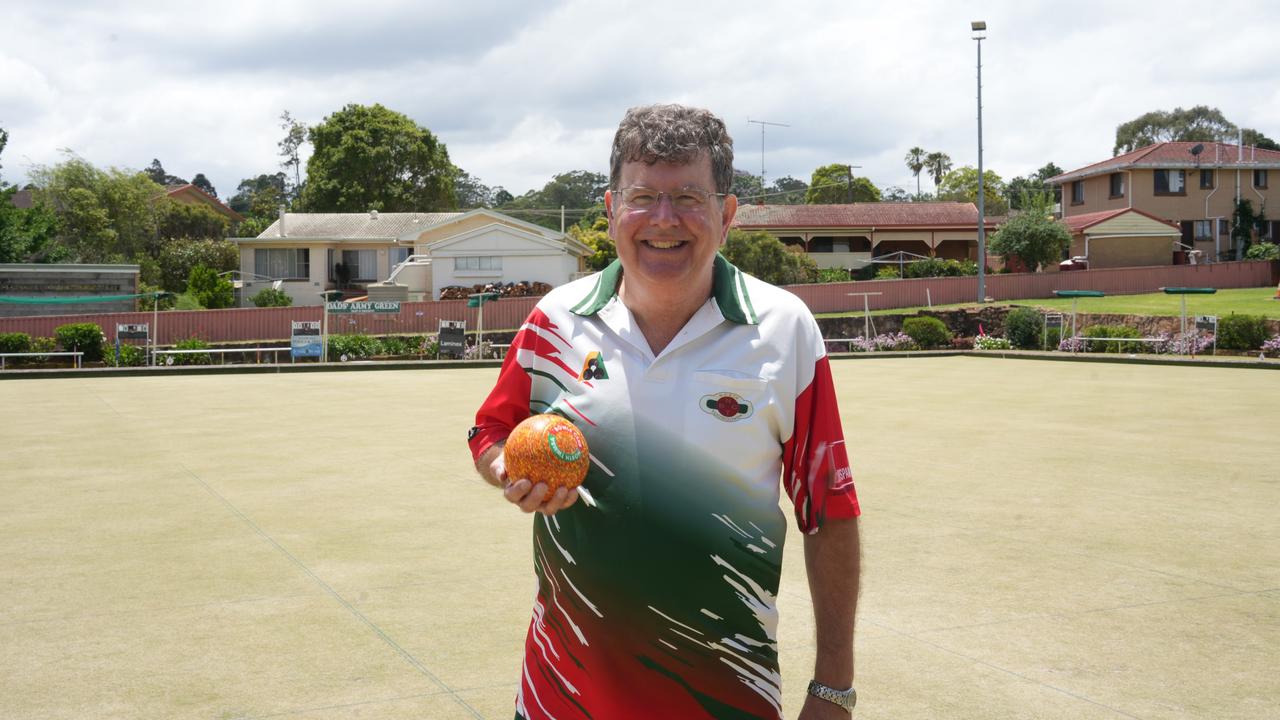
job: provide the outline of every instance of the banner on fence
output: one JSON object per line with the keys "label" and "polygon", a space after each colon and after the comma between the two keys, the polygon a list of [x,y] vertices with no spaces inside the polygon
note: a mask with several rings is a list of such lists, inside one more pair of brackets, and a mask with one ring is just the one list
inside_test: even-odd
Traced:
{"label": "banner on fence", "polygon": [[330,302],[326,304],[326,308],[329,313],[342,314],[387,313],[400,313],[400,301],[375,301],[373,302]]}
{"label": "banner on fence", "polygon": [[296,358],[314,357],[319,359],[322,355],[322,346],[321,323],[317,321],[291,321],[291,357]]}
{"label": "banner on fence", "polygon": [[465,349],[465,321],[441,320],[439,324],[439,347],[438,356],[442,357],[463,358]]}

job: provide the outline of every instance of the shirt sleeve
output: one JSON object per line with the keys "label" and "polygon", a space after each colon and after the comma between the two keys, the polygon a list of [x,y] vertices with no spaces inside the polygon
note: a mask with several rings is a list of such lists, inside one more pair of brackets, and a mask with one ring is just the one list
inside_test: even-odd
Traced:
{"label": "shirt sleeve", "polygon": [[511,343],[500,371],[497,382],[477,412],[474,425],[468,433],[468,444],[475,460],[496,443],[503,442],[519,422],[530,416],[531,379],[528,373],[520,362],[520,348],[530,348],[540,340],[530,327],[533,319],[540,311],[535,309]]}
{"label": "shirt sleeve", "polygon": [[860,508],[849,463],[829,364],[819,335],[816,348],[817,359],[812,361],[812,375],[795,400],[793,436],[783,445],[783,484],[794,505],[795,515],[800,529],[807,534],[817,533],[826,519],[844,519],[860,516]]}

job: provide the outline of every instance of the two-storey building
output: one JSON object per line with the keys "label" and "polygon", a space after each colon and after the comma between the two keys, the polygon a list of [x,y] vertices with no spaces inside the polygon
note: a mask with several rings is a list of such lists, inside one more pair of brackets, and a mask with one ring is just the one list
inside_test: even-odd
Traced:
{"label": "two-storey building", "polygon": [[[1168,142],[1155,144],[1056,176],[1048,182],[1062,187],[1062,219],[1123,209],[1133,209],[1179,226],[1182,235],[1156,257],[1145,257],[1140,264],[1168,264],[1182,260],[1194,249],[1200,257],[1207,261],[1237,259],[1243,249],[1232,242],[1231,225],[1238,199],[1249,200],[1254,212],[1278,216],[1277,203],[1280,199],[1280,151],[1216,142]],[[1259,239],[1280,239],[1280,222],[1269,220],[1263,228]]]}

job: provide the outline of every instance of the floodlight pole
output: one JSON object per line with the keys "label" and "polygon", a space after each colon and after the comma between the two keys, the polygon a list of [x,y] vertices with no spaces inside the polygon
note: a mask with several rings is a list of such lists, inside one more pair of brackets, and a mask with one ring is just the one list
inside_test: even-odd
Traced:
{"label": "floodlight pole", "polygon": [[978,192],[977,196],[978,216],[978,266],[977,270],[978,286],[978,303],[985,303],[985,264],[986,260],[985,237],[985,199],[983,169],[982,95],[982,81],[981,42],[986,36],[981,34],[986,30],[986,21],[975,21],[970,25],[975,35],[973,39],[977,42],[977,117],[978,139]]}

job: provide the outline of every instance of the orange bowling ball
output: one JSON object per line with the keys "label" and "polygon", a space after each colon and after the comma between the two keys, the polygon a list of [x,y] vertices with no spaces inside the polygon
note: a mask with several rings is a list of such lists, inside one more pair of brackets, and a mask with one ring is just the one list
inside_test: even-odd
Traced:
{"label": "orange bowling ball", "polygon": [[544,482],[552,493],[560,487],[573,488],[581,484],[586,476],[590,462],[587,442],[580,430],[571,422],[560,416],[552,414],[532,415],[517,425],[507,439],[504,449],[504,460],[508,476],[512,481],[526,479],[534,483]]}

